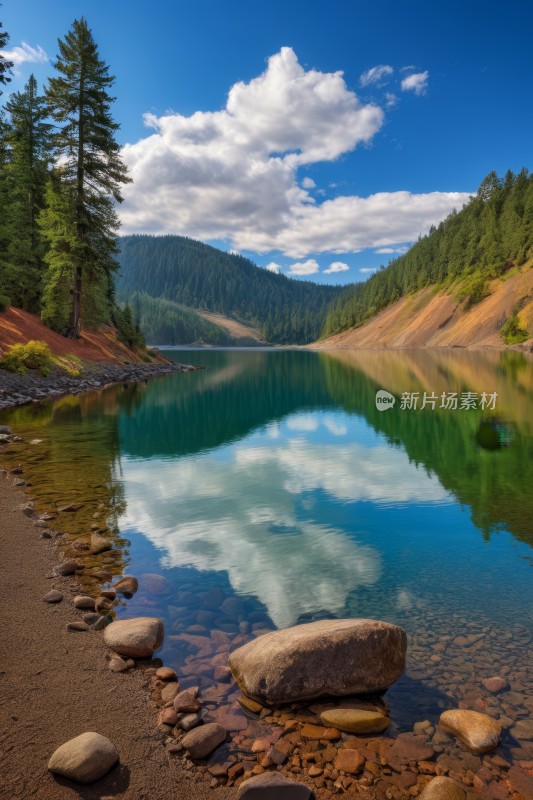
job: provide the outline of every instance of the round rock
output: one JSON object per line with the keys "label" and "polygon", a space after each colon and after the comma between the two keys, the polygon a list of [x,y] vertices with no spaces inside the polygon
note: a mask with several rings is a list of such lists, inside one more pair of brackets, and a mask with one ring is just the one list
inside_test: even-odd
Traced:
{"label": "round rock", "polygon": [[434,778],[428,783],[419,797],[419,800],[466,800],[467,795],[461,786],[454,780],[448,777],[441,776]]}
{"label": "round rock", "polygon": [[452,734],[458,738],[473,752],[478,755],[492,751],[497,747],[501,733],[501,725],[489,716],[478,712],[458,709],[442,712],[439,722],[440,726],[447,732]]}
{"label": "round rock", "polygon": [[138,582],[136,578],[132,576],[125,576],[118,581],[114,584],[113,589],[118,593],[125,595],[131,595],[138,591]]}
{"label": "round rock", "polygon": [[377,733],[384,731],[390,724],[390,719],[379,712],[375,711],[362,709],[338,708],[322,712],[320,716],[322,723],[327,727],[333,727],[345,732],[358,734]]}
{"label": "round rock", "polygon": [[240,688],[245,694],[266,705],[306,700],[326,695],[340,696],[375,692],[384,690],[402,675],[405,665],[407,638],[404,630],[389,623],[366,619],[343,619],[339,620],[323,620],[265,634],[232,652],[229,658],[229,665]]}
{"label": "round rock", "polygon": [[130,619],[113,622],[104,628],[104,640],[107,646],[116,653],[134,658],[146,658],[151,657],[154,651],[162,644],[164,636],[164,626],[161,619],[150,617],[139,617]]}
{"label": "round rock", "polygon": [[308,800],[311,796],[312,790],[303,783],[291,780],[278,773],[271,773],[267,772],[248,779],[242,782],[239,787],[237,796],[239,800]]}
{"label": "round rock", "polygon": [[118,752],[110,740],[96,732],[87,732],[63,744],[53,753],[48,764],[48,768],[51,772],[81,783],[91,783],[103,777],[117,762],[119,758]]}
{"label": "round rock", "polygon": [[226,731],[222,726],[215,723],[208,723],[194,729],[189,732],[182,738],[181,742],[184,748],[188,751],[192,758],[201,759],[206,757],[225,741],[226,737]]}
{"label": "round rock", "polygon": [[95,599],[89,596],[81,596],[75,596],[73,601],[74,605],[77,609],[94,610],[95,606]]}
{"label": "round rock", "polygon": [[61,602],[63,599],[63,594],[56,590],[51,590],[43,596],[42,599],[43,602],[50,603],[52,604]]}

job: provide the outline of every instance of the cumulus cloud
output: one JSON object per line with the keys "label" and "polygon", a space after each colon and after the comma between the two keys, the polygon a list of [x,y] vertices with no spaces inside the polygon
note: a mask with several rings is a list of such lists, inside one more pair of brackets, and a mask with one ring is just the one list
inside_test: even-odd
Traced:
{"label": "cumulus cloud", "polygon": [[302,181],[302,187],[306,189],[311,189],[315,187],[316,185],[315,181],[309,177],[305,177]]}
{"label": "cumulus cloud", "polygon": [[282,269],[281,265],[275,262],[270,262],[266,267],[267,270],[274,273],[279,274],[281,273]]}
{"label": "cumulus cloud", "polygon": [[310,193],[310,178],[299,180],[298,168],[315,163],[332,161],[370,141],[383,125],[385,111],[374,103],[363,103],[347,86],[341,72],[328,73],[303,69],[292,49],[286,47],[269,59],[266,70],[248,83],[240,82],[231,87],[225,107],[218,111],[199,111],[187,117],[171,111],[161,117],[145,114],[145,124],[154,132],[136,143],[124,146],[123,155],[134,181],[124,189],[125,201],[120,210],[124,233],[182,234],[205,240],[224,240],[237,250],[264,253],[276,251],[302,261],[313,252],[351,252],[369,247],[388,246],[415,238],[468,199],[468,194],[438,192],[410,196],[408,192],[384,193],[365,198],[350,196],[335,197],[319,202]]}
{"label": "cumulus cloud", "polygon": [[377,268],[373,268],[368,267],[364,268],[360,268],[359,271],[360,273],[364,274],[368,274],[373,273],[377,271]]}
{"label": "cumulus cloud", "polygon": [[293,263],[290,267],[288,271],[290,275],[294,275],[303,276],[315,274],[320,270],[318,262],[314,259],[309,259],[304,262],[299,262]]}
{"label": "cumulus cloud", "polygon": [[33,47],[26,42],[23,41],[20,46],[16,46],[10,49],[1,50],[0,52],[2,56],[9,61],[13,62],[15,68],[24,63],[47,63],[49,59],[45,51],[41,46]]}
{"label": "cumulus cloud", "polygon": [[337,261],[330,264],[329,268],[325,269],[324,272],[326,274],[330,274],[348,271],[351,268],[345,262]]}
{"label": "cumulus cloud", "polygon": [[393,67],[389,65],[378,65],[361,74],[359,81],[361,86],[365,87],[371,85],[383,85],[385,79],[389,78],[393,75],[394,71]]}
{"label": "cumulus cloud", "polygon": [[415,94],[420,95],[424,94],[427,90],[429,76],[429,72],[427,71],[411,74],[402,79],[401,86],[402,91],[413,91]]}
{"label": "cumulus cloud", "polygon": [[397,248],[386,247],[380,248],[376,250],[376,253],[382,254],[405,253],[408,249],[407,245],[402,247],[395,247]]}

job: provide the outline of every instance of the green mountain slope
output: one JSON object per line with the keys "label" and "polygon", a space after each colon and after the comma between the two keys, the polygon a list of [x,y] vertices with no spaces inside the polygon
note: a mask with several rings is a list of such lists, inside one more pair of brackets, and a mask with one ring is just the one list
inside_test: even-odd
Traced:
{"label": "green mountain slope", "polygon": [[484,179],[477,193],[461,211],[453,211],[437,228],[433,228],[405,253],[363,283],[348,286],[333,300],[322,331],[323,338],[361,325],[401,297],[431,286],[454,291],[458,301],[466,300],[465,311],[484,298],[487,292],[487,281],[503,276],[511,267],[524,265],[533,255],[533,176],[524,168],[516,175],[509,171],[502,180],[493,171]]}
{"label": "green mountain slope", "polygon": [[303,344],[315,340],[320,335],[330,303],[339,292],[339,288],[320,285],[275,274],[257,266],[243,257],[226,253],[197,241],[179,236],[155,236],[141,235],[124,237],[120,241],[118,293],[121,300],[128,300],[137,292],[144,292],[155,298],[163,298],[187,307],[214,312],[251,324],[260,330],[265,342]]}

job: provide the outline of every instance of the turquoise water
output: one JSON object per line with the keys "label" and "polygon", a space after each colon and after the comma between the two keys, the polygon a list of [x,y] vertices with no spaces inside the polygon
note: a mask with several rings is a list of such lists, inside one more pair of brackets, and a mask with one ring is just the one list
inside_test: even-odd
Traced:
{"label": "turquoise water", "polygon": [[[108,569],[140,576],[140,591],[125,605],[117,608],[117,615],[157,614],[165,620],[166,636],[160,655],[192,683],[212,681],[198,637],[226,636],[232,647],[258,632],[325,617],[375,617],[402,624],[410,636],[409,674],[387,694],[399,726],[411,725],[413,695],[430,716],[459,696],[461,680],[496,673],[504,664],[519,672],[528,661],[533,621],[533,364],[520,353],[415,352],[319,353],[296,351],[178,350],[168,353],[178,360],[206,367],[201,371],[158,379],[145,385],[113,387],[83,398],[71,398],[14,412],[7,419],[25,438],[39,437],[35,458],[26,466],[35,494],[43,506],[73,500],[83,503],[77,525],[86,528],[99,508],[109,513],[121,562]],[[495,410],[401,409],[401,393],[496,392]],[[474,652],[450,651],[451,668],[436,646],[467,632],[485,636]],[[381,388],[397,397],[393,409],[379,411],[374,398]],[[494,448],[494,440],[479,433],[487,428],[505,432],[504,447]],[[521,679],[520,692],[532,688]],[[516,707],[515,718],[527,712]]]}

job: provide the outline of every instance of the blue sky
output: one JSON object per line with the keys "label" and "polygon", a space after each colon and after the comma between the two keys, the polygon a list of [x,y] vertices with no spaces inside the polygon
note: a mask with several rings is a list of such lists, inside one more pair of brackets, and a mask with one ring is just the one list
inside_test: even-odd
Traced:
{"label": "blue sky", "polygon": [[116,76],[114,117],[121,123],[120,139],[134,181],[120,210],[124,232],[182,233],[246,254],[259,264],[315,280],[340,283],[363,279],[466,199],[490,170],[531,168],[533,60],[530,55],[533,8],[529,2],[496,3],[477,0],[364,4],[352,1],[252,3],[248,2],[177,4],[161,0],[150,5],[133,0],[47,0],[4,0],[0,15],[12,41],[18,63],[12,88],[20,88],[32,70],[41,82],[50,74],[59,36],[64,36],[75,17],[86,15],[102,54]]}

